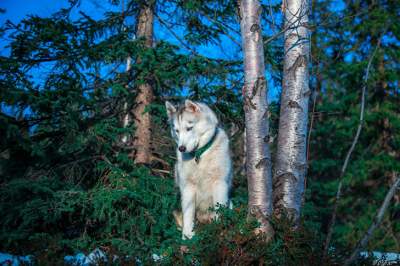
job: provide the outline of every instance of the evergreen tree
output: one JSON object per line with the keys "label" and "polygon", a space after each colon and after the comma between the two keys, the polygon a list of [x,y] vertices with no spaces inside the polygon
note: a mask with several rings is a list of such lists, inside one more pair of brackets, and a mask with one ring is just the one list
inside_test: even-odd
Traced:
{"label": "evergreen tree", "polygon": [[[314,91],[311,104],[308,158],[309,166],[305,202],[296,231],[283,219],[278,221],[271,217],[270,169],[269,148],[264,137],[268,136],[271,154],[281,155],[275,138],[279,124],[279,109],[284,110],[286,105],[273,97],[266,105],[267,85],[272,94],[281,87],[284,56],[284,27],[279,3],[262,2],[253,22],[247,25],[236,1],[178,1],[128,1],[122,15],[120,1],[99,2],[118,11],[107,12],[98,20],[84,13],[73,17],[70,11],[79,10],[78,1],[71,1],[71,6],[45,18],[30,15],[16,25],[8,21],[0,30],[9,43],[9,52],[0,56],[0,177],[0,250],[16,253],[34,253],[40,264],[60,264],[64,255],[100,247],[111,255],[130,256],[127,263],[139,260],[144,264],[153,264],[152,254],[161,255],[163,264],[216,264],[321,265],[322,249],[336,194],[340,170],[359,123],[360,102],[365,71],[374,49],[378,47],[372,61],[365,100],[365,118],[360,136],[343,177],[343,192],[339,203],[330,252],[323,263],[340,265],[368,227],[400,168],[399,161],[399,29],[396,23],[400,5],[393,0],[340,2],[328,0],[313,1],[308,29],[312,31],[310,87]],[[220,208],[220,219],[208,224],[196,226],[196,238],[182,243],[171,213],[179,201],[172,176],[173,142],[169,137],[164,101],[180,101],[184,98],[204,101],[215,110],[231,138],[235,168],[233,199],[234,210]],[[120,141],[137,133],[138,124],[121,122],[129,110],[133,110],[143,85],[150,85],[153,97],[140,114],[152,118],[147,137],[151,137],[151,162],[136,165],[132,159],[134,146]],[[397,194],[369,244],[368,249],[394,251],[399,250],[399,198]],[[243,133],[245,127],[256,132],[247,136],[247,154],[257,154],[257,160],[246,160],[262,176],[261,219],[248,218],[248,202],[253,203],[254,193],[248,195],[246,177],[239,174],[243,159]],[[256,37],[257,42],[244,40],[244,47],[255,45],[257,53],[255,80],[244,74],[240,51],[240,19],[249,37]],[[132,37],[138,22],[138,13],[149,6],[153,12],[153,38]],[[253,232],[265,218],[270,218],[275,233],[268,245]],[[257,127],[248,127],[249,113],[255,113]],[[256,99],[263,111],[252,109],[248,97]],[[189,252],[183,255],[179,251],[182,244],[188,245]],[[260,145],[252,146],[253,136],[259,136]],[[254,88],[259,88],[262,94],[253,95]],[[249,51],[244,49],[243,54],[246,59]],[[127,64],[127,57],[136,62]],[[268,119],[262,117],[268,109]],[[371,260],[362,260],[367,266]],[[243,111],[243,101],[248,108]]]}
{"label": "evergreen tree", "polygon": [[[339,201],[338,216],[332,239],[334,245],[354,246],[370,224],[389,187],[393,183],[400,168],[398,157],[398,137],[399,111],[396,106],[399,101],[398,87],[399,71],[397,66],[399,45],[397,41],[399,32],[395,22],[400,7],[393,1],[372,2],[368,1],[349,1],[333,12],[329,11],[330,2],[314,6],[315,24],[324,26],[315,28],[312,47],[313,59],[313,86],[318,92],[314,114],[314,125],[311,133],[310,154],[310,180],[308,188],[309,196],[307,200],[322,215],[316,220],[321,222],[323,229],[327,230],[336,192],[341,167],[356,132],[360,113],[361,92],[368,63],[375,49],[377,49],[372,62],[366,89],[365,114],[361,133],[343,177],[342,197]],[[385,217],[383,225],[374,235],[369,248],[385,250],[398,250],[399,245],[398,200],[395,196],[394,203]]]}
{"label": "evergreen tree", "polygon": [[[143,84],[138,85],[138,92],[135,100],[135,104],[133,112],[135,124],[134,146],[136,151],[135,158],[135,163],[149,163],[151,160],[151,120],[149,110],[148,110],[153,100],[153,90],[150,82],[151,73],[149,73],[143,82]],[[153,41],[154,8],[155,4],[151,1],[146,3],[142,3],[139,8],[139,13],[137,19],[137,24],[136,37],[143,40],[146,48],[151,48]],[[141,59],[137,58],[136,64],[142,64]]]}

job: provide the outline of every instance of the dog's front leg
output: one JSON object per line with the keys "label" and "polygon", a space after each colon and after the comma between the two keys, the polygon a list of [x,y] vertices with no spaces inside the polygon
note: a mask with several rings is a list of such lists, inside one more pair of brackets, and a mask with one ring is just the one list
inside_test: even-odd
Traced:
{"label": "dog's front leg", "polygon": [[[229,205],[229,186],[226,182],[222,181],[221,181],[214,183],[213,192],[213,203],[215,208],[219,207],[219,205],[225,206],[225,207]],[[212,216],[212,218],[218,218],[218,215],[214,212]]]}
{"label": "dog's front leg", "polygon": [[194,187],[190,185],[186,185],[181,191],[182,198],[181,202],[182,204],[183,222],[182,235],[182,239],[191,239],[194,234],[193,229],[194,225],[195,213],[195,189]]}

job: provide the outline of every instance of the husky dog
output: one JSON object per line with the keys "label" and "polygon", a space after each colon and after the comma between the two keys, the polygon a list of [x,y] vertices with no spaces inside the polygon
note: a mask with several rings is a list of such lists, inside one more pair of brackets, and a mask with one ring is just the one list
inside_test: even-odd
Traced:
{"label": "husky dog", "polygon": [[191,238],[194,234],[193,230],[195,218],[200,222],[210,221],[216,215],[208,209],[220,205],[230,206],[229,193],[232,181],[232,166],[229,147],[229,141],[227,135],[223,129],[218,127],[218,120],[215,114],[206,104],[187,100],[183,105],[176,107],[167,101],[166,106],[168,116],[171,127],[171,133],[177,144],[177,161],[175,167],[175,180],[180,189],[182,214],[173,213],[178,224],[182,228],[182,239]]}

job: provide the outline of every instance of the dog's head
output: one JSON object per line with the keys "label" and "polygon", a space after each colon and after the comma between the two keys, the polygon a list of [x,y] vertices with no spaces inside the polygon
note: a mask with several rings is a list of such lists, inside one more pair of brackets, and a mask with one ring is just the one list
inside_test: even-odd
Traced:
{"label": "dog's head", "polygon": [[165,103],[169,120],[171,127],[171,133],[178,146],[178,151],[185,153],[190,153],[195,151],[199,147],[208,142],[214,136],[218,122],[217,118],[213,111],[205,104],[186,100],[183,105],[176,107],[169,102]]}

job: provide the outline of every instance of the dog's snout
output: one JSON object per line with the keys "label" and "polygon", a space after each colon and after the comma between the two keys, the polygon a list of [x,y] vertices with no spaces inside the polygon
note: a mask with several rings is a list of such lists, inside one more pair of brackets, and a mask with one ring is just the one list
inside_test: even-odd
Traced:
{"label": "dog's snout", "polygon": [[179,146],[179,148],[178,148],[180,152],[185,152],[186,151],[186,147],[184,146]]}

